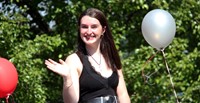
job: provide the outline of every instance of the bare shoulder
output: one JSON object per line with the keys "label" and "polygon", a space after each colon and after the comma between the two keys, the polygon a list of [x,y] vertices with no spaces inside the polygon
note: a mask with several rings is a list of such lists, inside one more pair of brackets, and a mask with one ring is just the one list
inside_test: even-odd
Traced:
{"label": "bare shoulder", "polygon": [[69,65],[72,64],[76,64],[76,65],[80,63],[81,63],[80,59],[76,53],[72,53],[74,54],[70,54],[66,59],[65,62],[69,64]]}
{"label": "bare shoulder", "polygon": [[68,62],[75,60],[79,60],[79,58],[77,54],[75,53],[70,54],[68,57],[67,57],[65,61]]}
{"label": "bare shoulder", "polygon": [[119,69],[117,70],[119,75],[123,75],[122,70],[123,69]]}
{"label": "bare shoulder", "polygon": [[71,54],[67,57],[65,61],[71,68],[75,69],[80,73],[82,70],[82,63],[80,59],[76,53],[73,53]]}
{"label": "bare shoulder", "polygon": [[124,78],[122,69],[118,69],[118,71],[117,69],[119,77],[123,79]]}

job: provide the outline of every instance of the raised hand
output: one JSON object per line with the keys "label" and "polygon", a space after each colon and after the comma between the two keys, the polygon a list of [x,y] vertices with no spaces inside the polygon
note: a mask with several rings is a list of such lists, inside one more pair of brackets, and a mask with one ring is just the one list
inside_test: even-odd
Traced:
{"label": "raised hand", "polygon": [[46,63],[47,68],[56,73],[63,77],[68,77],[70,73],[70,69],[66,62],[62,61],[64,60],[59,59],[59,63],[51,59],[47,59],[49,60],[45,60],[45,65]]}

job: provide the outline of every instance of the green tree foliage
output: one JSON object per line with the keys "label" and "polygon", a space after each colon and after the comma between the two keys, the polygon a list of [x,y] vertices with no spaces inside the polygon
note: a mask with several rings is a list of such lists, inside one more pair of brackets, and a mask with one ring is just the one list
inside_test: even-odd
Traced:
{"label": "green tree foliage", "polygon": [[[123,65],[123,69],[128,90],[131,97],[131,101],[134,103],[173,103],[176,101],[167,71],[163,60],[162,53],[157,51],[147,44],[141,33],[141,25],[143,18],[150,10],[157,9],[163,9],[171,13],[176,22],[176,34],[172,43],[165,49],[166,59],[168,63],[178,97],[180,102],[185,103],[198,103],[200,100],[200,61],[200,41],[200,4],[199,0],[128,0],[124,1],[120,0],[81,0],[83,1],[74,0],[10,0],[1,1],[0,24],[0,56],[8,59],[14,63],[18,71],[19,81],[16,89],[13,94],[14,100],[18,103],[62,103],[62,78],[48,70],[47,69],[44,64],[44,60],[50,58],[57,60],[60,58],[64,59],[76,49],[77,25],[77,19],[81,12],[87,8],[92,7],[98,8],[104,12],[109,21],[116,44],[121,56]],[[150,77],[146,82],[142,76],[142,72]],[[145,65],[144,64],[152,55],[157,54]],[[0,102],[5,103],[5,99],[0,99]]]}

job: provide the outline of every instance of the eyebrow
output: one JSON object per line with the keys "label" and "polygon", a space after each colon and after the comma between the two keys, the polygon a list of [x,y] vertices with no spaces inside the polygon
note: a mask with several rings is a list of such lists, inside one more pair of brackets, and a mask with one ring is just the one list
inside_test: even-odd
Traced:
{"label": "eyebrow", "polygon": [[[98,28],[99,24],[93,24],[90,26],[97,26]],[[86,24],[82,24],[79,26],[89,26]]]}
{"label": "eyebrow", "polygon": [[[88,25],[86,24],[82,24],[82,23],[79,25]],[[100,25],[98,24],[91,24],[94,25]]]}

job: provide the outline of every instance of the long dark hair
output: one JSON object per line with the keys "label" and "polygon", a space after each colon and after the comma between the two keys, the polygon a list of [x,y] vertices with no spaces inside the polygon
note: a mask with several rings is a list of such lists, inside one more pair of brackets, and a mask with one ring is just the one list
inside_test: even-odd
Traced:
{"label": "long dark hair", "polygon": [[[102,36],[102,40],[100,46],[100,50],[104,57],[108,66],[112,68],[115,72],[116,69],[121,69],[122,67],[121,61],[117,50],[115,46],[115,45],[111,31],[106,18],[102,11],[99,10],[95,8],[90,8],[88,9],[81,14],[78,20],[78,25],[80,29],[80,25],[81,19],[82,17],[87,15],[88,16],[93,17],[91,18],[96,18],[100,23],[102,27],[106,27],[105,30],[106,28],[104,35]],[[78,52],[80,52],[86,54],[87,54],[85,44],[82,40],[80,36],[80,30],[78,30]]]}

